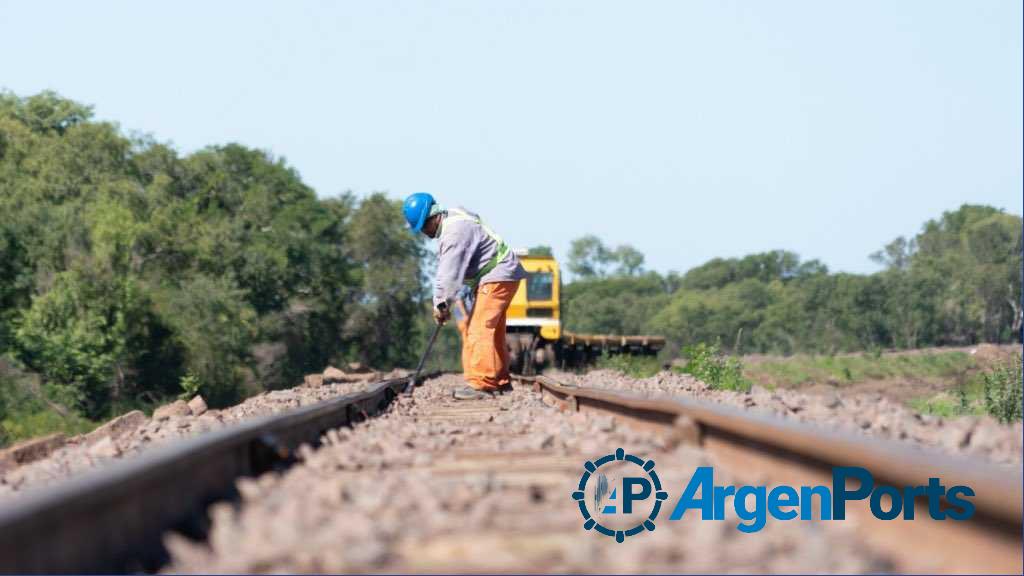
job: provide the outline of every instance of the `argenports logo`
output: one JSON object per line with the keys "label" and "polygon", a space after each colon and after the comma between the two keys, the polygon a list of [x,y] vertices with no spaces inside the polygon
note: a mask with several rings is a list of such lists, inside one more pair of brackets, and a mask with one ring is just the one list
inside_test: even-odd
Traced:
{"label": "argenports logo", "polygon": [[[602,534],[613,537],[621,544],[625,537],[656,529],[654,523],[662,504],[669,496],[663,489],[652,459],[645,461],[618,448],[615,452],[586,463],[577,488],[571,495],[577,502],[585,522],[583,527],[587,530],[593,529]],[[653,494],[654,498],[645,516],[640,514],[641,521],[633,523],[630,517],[635,517],[634,503],[647,501]],[[622,473],[632,467],[635,473],[638,466],[643,476],[627,476]],[[587,506],[588,495],[593,504],[593,513]],[[622,521],[615,517],[620,513],[628,525],[622,526]],[[608,503],[603,505],[606,495]],[[610,484],[608,477],[614,478]]]}
{"label": "argenports logo", "polygon": [[[926,514],[935,520],[966,520],[973,516],[976,507],[969,499],[976,494],[967,486],[944,487],[939,478],[930,478],[926,486],[908,486],[901,488],[876,483],[868,469],[857,467],[837,467],[832,469],[832,486],[775,486],[770,490],[765,486],[715,486],[713,467],[698,467],[682,490],[669,517],[669,521],[681,520],[688,510],[699,510],[703,521],[722,521],[730,505],[740,522],[736,528],[743,533],[755,533],[763,529],[769,518],[776,520],[845,520],[848,501],[868,500],[871,513],[880,520],[913,520],[917,514]],[[584,520],[584,528],[612,537],[620,544],[627,537],[656,529],[654,522],[669,494],[664,491],[653,460],[646,461],[619,448],[615,452],[586,463],[577,488],[572,493]],[[927,510],[915,510],[916,498],[927,501]]]}

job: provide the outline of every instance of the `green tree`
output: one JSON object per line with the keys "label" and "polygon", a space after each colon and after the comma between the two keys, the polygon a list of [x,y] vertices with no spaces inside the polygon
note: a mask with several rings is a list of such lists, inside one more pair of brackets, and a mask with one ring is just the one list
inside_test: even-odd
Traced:
{"label": "green tree", "polygon": [[893,332],[901,335],[901,345],[913,346],[922,341],[934,344],[967,344],[983,341],[1002,342],[1018,336],[1021,323],[1020,293],[1021,243],[1021,219],[990,207],[965,204],[955,211],[945,212],[940,218],[926,222],[920,234],[910,241],[899,238],[873,257],[888,267],[885,273],[893,287],[889,308],[901,326]]}
{"label": "green tree", "polygon": [[[0,208],[6,215],[0,222],[0,353],[6,351],[42,375],[44,393],[96,418],[136,403],[150,404],[178,394],[181,377],[189,373],[213,404],[232,402],[246,392],[296,383],[303,373],[319,370],[334,357],[363,357],[362,331],[351,332],[350,315],[388,302],[380,314],[421,302],[408,290],[392,293],[382,285],[373,242],[384,251],[415,239],[399,226],[356,230],[359,247],[349,241],[357,218],[377,217],[371,198],[356,217],[358,201],[350,195],[320,201],[283,160],[236,144],[211,147],[181,158],[173,148],[149,138],[126,138],[114,124],[93,121],[90,108],[50,93],[24,98],[0,93]],[[382,357],[395,359],[393,349]]]}
{"label": "green tree", "polygon": [[605,275],[605,269],[611,261],[612,257],[610,251],[598,237],[593,235],[587,235],[572,241],[570,247],[567,266],[571,273],[580,278],[588,278]]}
{"label": "green tree", "polygon": [[50,290],[34,299],[31,307],[23,313],[16,335],[22,357],[30,367],[46,377],[54,398],[63,404],[77,408],[90,417],[103,416],[112,398],[116,399],[124,385],[125,371],[142,351],[137,346],[147,340],[147,298],[137,283],[129,280],[106,277],[94,271],[71,270],[57,275]]}
{"label": "green tree", "polygon": [[572,241],[569,253],[568,268],[576,277],[583,278],[604,277],[609,275],[628,276],[634,276],[639,274],[643,271],[644,255],[632,246],[628,245],[621,245],[613,249],[608,247],[597,237],[593,235],[587,235]]}
{"label": "green tree", "polygon": [[614,272],[618,275],[629,276],[635,276],[642,272],[645,258],[643,254],[632,246],[626,245],[621,245],[611,252],[611,261],[616,262],[617,266]]}
{"label": "green tree", "polygon": [[182,282],[179,287],[157,291],[155,307],[161,321],[173,334],[174,355],[180,358],[180,363],[166,366],[173,374],[164,393],[172,394],[183,376],[190,375],[199,381],[199,391],[216,406],[237,400],[246,375],[246,368],[251,358],[252,347],[257,337],[257,313],[244,297],[245,292],[228,277],[213,278],[199,274]]}
{"label": "green tree", "polygon": [[584,333],[629,334],[642,334],[650,331],[649,319],[666,304],[669,297],[663,280],[656,272],[635,277],[619,276],[608,278],[592,278],[578,280],[564,286],[562,297],[562,318],[568,330]]}
{"label": "green tree", "polygon": [[61,97],[53,91],[44,91],[39,94],[25,98],[20,98],[9,92],[0,92],[0,115],[14,119],[26,126],[34,132],[42,134],[53,132],[59,134],[63,134],[70,128],[87,121],[92,117],[92,108]]}
{"label": "green tree", "polygon": [[366,364],[384,368],[412,364],[417,355],[417,315],[424,313],[419,304],[424,296],[425,279],[421,268],[424,252],[421,237],[409,233],[400,216],[401,202],[388,200],[383,194],[377,193],[365,198],[355,211],[349,235],[349,254],[358,267],[355,273],[358,288],[352,294],[353,309],[346,323],[345,332],[348,342],[359,344],[356,352],[350,354]]}

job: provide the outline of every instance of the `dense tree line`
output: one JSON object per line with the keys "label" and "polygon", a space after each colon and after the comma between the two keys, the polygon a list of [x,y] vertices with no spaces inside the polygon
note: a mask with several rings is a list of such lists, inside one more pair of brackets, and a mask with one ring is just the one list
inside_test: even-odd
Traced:
{"label": "dense tree line", "polygon": [[[421,240],[406,230],[397,203],[380,194],[320,199],[281,158],[236,144],[211,147],[186,155],[148,137],[128,137],[114,124],[93,120],[90,108],[48,92],[26,98],[0,93],[0,364],[0,434],[39,415],[98,420],[129,409],[149,407],[180,394],[185,381],[217,406],[265,389],[291,385],[328,364],[355,360],[380,369],[414,365],[430,325],[425,273],[433,263]],[[895,240],[874,255],[886,270],[872,275],[832,274],[822,263],[782,251],[712,261],[682,274],[644,271],[644,255],[629,245],[609,247],[592,235],[574,241],[567,264],[575,279],[563,291],[567,327],[578,332],[667,335],[676,349],[703,341],[741,352],[818,352],[1010,341],[1021,331],[1021,218],[988,207],[967,205],[927,223],[915,238]],[[447,329],[438,344],[439,351],[457,362],[458,337]],[[62,427],[52,422],[37,425],[36,432]]]}
{"label": "dense tree line", "polygon": [[[392,336],[414,334],[423,288],[421,242],[405,230],[395,203],[378,194],[359,200],[350,195],[320,200],[285,162],[264,152],[233,144],[208,148],[186,156],[150,138],[127,138],[115,124],[93,120],[89,108],[49,92],[26,98],[0,93],[0,387],[0,410],[24,409],[24,389],[34,389],[36,399],[94,419],[177,395],[183,376],[197,379],[203,396],[218,405],[262,389],[293,384],[305,373],[321,370],[328,362],[356,360],[382,368],[411,364],[415,339]],[[34,387],[22,376],[36,374]]]}
{"label": "dense tree line", "polygon": [[776,251],[729,259],[716,258],[683,274],[643,272],[643,257],[627,246],[609,250],[594,236],[574,241],[567,264],[576,279],[564,287],[566,327],[581,332],[636,333],[664,334],[678,347],[703,342],[719,343],[723,349],[738,352],[790,353],[799,352],[828,353],[885,348],[902,348],[1014,341],[1021,331],[1021,218],[987,206],[965,205],[927,222],[913,239],[898,238],[871,256],[886,269],[871,275],[832,273],[818,260],[802,261],[794,252]]}

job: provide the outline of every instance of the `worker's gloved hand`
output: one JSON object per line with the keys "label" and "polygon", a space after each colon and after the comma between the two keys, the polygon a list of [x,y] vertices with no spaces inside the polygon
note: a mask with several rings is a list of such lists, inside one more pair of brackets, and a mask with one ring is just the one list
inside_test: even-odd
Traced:
{"label": "worker's gloved hand", "polygon": [[448,320],[450,316],[450,312],[446,306],[442,307],[438,307],[433,310],[433,315],[434,319],[437,324],[442,325]]}

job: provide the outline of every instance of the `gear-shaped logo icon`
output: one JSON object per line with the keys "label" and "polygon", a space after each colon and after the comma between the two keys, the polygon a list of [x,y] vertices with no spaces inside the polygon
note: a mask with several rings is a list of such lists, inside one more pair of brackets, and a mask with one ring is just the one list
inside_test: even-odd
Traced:
{"label": "gear-shaped logo icon", "polygon": [[[584,520],[584,528],[615,538],[616,542],[622,543],[626,537],[655,529],[654,522],[659,512],[663,501],[667,500],[668,495],[662,488],[653,460],[644,460],[631,454],[627,454],[622,448],[617,448],[614,453],[608,454],[596,460],[586,462],[577,489],[572,493],[572,497],[577,503]],[[615,463],[630,463],[640,468],[645,477],[623,477],[621,497],[617,499],[622,502],[621,512],[625,514],[631,513],[634,502],[645,500],[653,495],[655,499],[650,512],[644,520],[627,529],[614,529],[600,522],[594,516],[619,513],[617,507],[611,504],[602,507],[601,503],[608,489],[608,482],[606,476],[598,471],[601,467]],[[595,485],[592,491],[595,510],[593,512],[588,508],[586,495],[588,484],[592,478],[596,478]],[[618,487],[612,489],[609,500],[616,500]],[[632,491],[636,486],[641,489],[639,493]]]}

